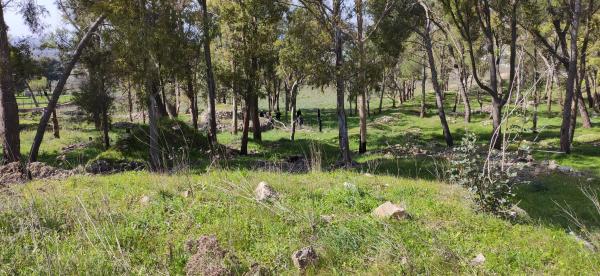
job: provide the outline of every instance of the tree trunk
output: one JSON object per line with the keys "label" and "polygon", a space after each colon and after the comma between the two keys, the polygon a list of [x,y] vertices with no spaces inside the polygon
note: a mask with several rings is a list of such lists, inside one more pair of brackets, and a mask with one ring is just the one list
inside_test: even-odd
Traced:
{"label": "tree trunk", "polygon": [[102,108],[102,121],[103,135],[103,139],[105,150],[108,150],[110,147],[110,141],[109,132],[110,124],[108,116],[108,110],[107,112],[106,108]]}
{"label": "tree trunk", "polygon": [[422,4],[425,9],[427,14],[427,18],[424,32],[423,33],[423,38],[426,51],[428,57],[432,83],[435,91],[436,97],[436,102],[438,110],[438,114],[441,122],[446,143],[448,147],[453,147],[453,139],[447,122],[444,108],[442,90],[439,84],[436,66],[433,52],[433,48],[431,39],[430,35],[431,29],[431,24],[427,8]]}
{"label": "tree trunk", "polygon": [[127,95],[128,99],[128,107],[130,123],[134,121],[133,116],[133,100],[131,90],[131,81],[128,79]]}
{"label": "tree trunk", "polygon": [[470,123],[471,121],[471,115],[472,111],[470,101],[468,95],[468,90],[467,85],[468,77],[463,67],[460,69],[462,76],[462,77],[460,81],[461,82],[461,86],[460,90],[462,95],[461,96],[463,100],[464,108],[464,119],[465,123]]}
{"label": "tree trunk", "polygon": [[26,79],[24,82],[28,90],[31,95],[32,101],[33,101],[36,108],[39,107],[39,104],[35,96],[35,94],[31,88],[28,81]]}
{"label": "tree trunk", "polygon": [[233,107],[232,114],[232,133],[235,135],[239,134],[238,133],[238,115],[237,117],[238,110],[238,106],[237,95],[234,94],[233,98],[232,96],[232,102]]}
{"label": "tree trunk", "polygon": [[426,91],[427,71],[427,66],[425,66],[427,60],[427,56],[423,56],[423,70],[421,86],[421,99],[420,114],[420,118],[424,118],[426,114]]}
{"label": "tree trunk", "polygon": [[192,121],[192,125],[195,130],[197,130],[199,126],[198,121],[199,113],[197,99],[197,94],[195,90],[194,82],[193,81],[193,77],[190,72],[190,74],[187,80],[187,89],[186,94],[190,102],[190,110]]}
{"label": "tree trunk", "polygon": [[575,95],[575,83],[578,73],[577,69],[578,57],[578,43],[577,43],[579,31],[579,17],[581,10],[581,4],[580,0],[574,0],[574,11],[572,17],[572,21],[570,30],[571,42],[568,67],[567,74],[568,72],[563,110],[563,121],[561,126],[560,139],[560,150],[568,154],[571,153],[571,134],[572,116],[571,107],[573,104],[573,99]]}
{"label": "tree trunk", "polygon": [[[53,134],[54,138],[59,139],[60,139],[60,130],[59,121],[58,121],[56,109],[52,112],[52,118]],[[46,91],[44,89],[43,93],[47,100],[50,101],[50,98]],[[99,129],[98,126],[99,126],[98,124],[96,128]]]}
{"label": "tree trunk", "polygon": [[358,88],[359,92],[358,97],[358,107],[360,131],[359,154],[364,154],[367,150],[367,119],[368,115],[367,104],[366,81],[365,54],[363,35],[363,0],[355,0],[355,10],[357,22],[357,42],[359,53],[359,57]]}
{"label": "tree trunk", "polygon": [[2,141],[4,161],[7,163],[20,161],[21,157],[20,150],[20,132],[19,125],[18,107],[15,94],[16,90],[13,75],[13,71],[10,62],[10,51],[7,32],[8,28],[4,19],[3,7],[0,3],[0,141]]}
{"label": "tree trunk", "polygon": [[211,51],[210,46],[211,39],[210,34],[210,29],[209,14],[207,9],[206,0],[199,0],[202,9],[203,15],[204,52],[205,56],[206,70],[206,76],[208,91],[208,109],[209,113],[208,120],[208,137],[211,147],[217,146],[217,136],[216,113],[216,87],[212,65]]}
{"label": "tree trunk", "polygon": [[296,125],[297,124],[296,120],[295,111],[296,113],[296,109],[293,105],[292,107],[291,114],[291,132],[290,139],[291,141],[295,141]]}
{"label": "tree trunk", "polygon": [[344,104],[345,104],[344,95],[345,97],[344,88],[343,63],[344,63],[343,52],[343,48],[344,44],[341,27],[339,25],[342,18],[341,0],[333,0],[333,4],[334,10],[333,14],[336,19],[336,23],[334,23],[334,46],[336,59],[335,64],[336,90],[337,112],[338,125],[339,133],[338,137],[341,156],[341,161],[344,166],[351,166],[352,160],[349,145],[347,124]]}
{"label": "tree trunk", "polygon": [[378,114],[380,114],[382,113],[383,103],[383,99],[385,94],[386,82],[386,72],[384,67],[383,72],[383,77],[381,86],[380,97],[379,101]]}
{"label": "tree trunk", "polygon": [[54,90],[51,98],[42,116],[30,151],[29,162],[36,162],[38,157],[39,149],[41,145],[50,116],[54,111],[69,76],[76,63],[77,63],[84,49],[87,45],[93,34],[104,20],[106,15],[101,15],[90,27],[78,45],[70,61],[66,66],[62,76]]}
{"label": "tree trunk", "polygon": [[243,127],[242,132],[241,143],[240,154],[243,155],[248,155],[248,145],[249,127],[250,117],[251,115],[249,101],[250,101],[248,97],[246,97],[246,103],[244,109]]}

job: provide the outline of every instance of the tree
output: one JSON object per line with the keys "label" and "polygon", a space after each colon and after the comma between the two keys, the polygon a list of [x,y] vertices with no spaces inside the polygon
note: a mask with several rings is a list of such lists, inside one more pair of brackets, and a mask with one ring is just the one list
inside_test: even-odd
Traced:
{"label": "tree", "polygon": [[199,0],[200,5],[202,10],[202,14],[204,55],[206,68],[206,77],[208,92],[208,108],[209,112],[208,121],[208,136],[210,145],[214,147],[217,143],[216,109],[215,105],[216,103],[216,86],[212,64],[211,49],[211,44],[210,19],[208,10],[206,0]]}
{"label": "tree", "polygon": [[353,163],[349,147],[348,132],[345,110],[345,89],[344,84],[345,80],[343,72],[344,62],[344,34],[343,30],[345,26],[342,10],[345,6],[342,0],[333,0],[330,6],[323,1],[315,0],[298,0],[310,13],[318,21],[322,28],[326,29],[331,39],[333,52],[335,55],[335,65],[334,69],[336,90],[336,101],[338,125],[339,134],[338,135],[339,147],[341,155],[340,163],[345,166],[349,166]]}
{"label": "tree", "polygon": [[[411,33],[417,34],[420,38],[426,54],[431,75],[431,81],[433,85],[436,96],[436,104],[446,143],[449,146],[453,146],[453,139],[445,116],[443,91],[438,78],[438,72],[433,50],[432,34],[435,23],[432,12],[426,4],[422,2],[416,3],[409,1],[405,1],[396,4],[389,12],[389,16],[383,18],[377,40],[381,47],[392,54],[399,55],[402,51],[392,46],[403,44]],[[384,14],[386,5],[384,0],[372,2],[370,8],[372,14],[379,15]],[[397,33],[397,30],[406,30],[406,33]]]}
{"label": "tree", "polygon": [[[444,10],[448,15],[467,45],[473,78],[479,87],[488,93],[492,98],[492,113],[493,129],[491,143],[495,149],[502,148],[502,135],[501,131],[502,117],[502,109],[512,94],[513,90],[516,85],[515,80],[516,76],[515,72],[517,52],[517,16],[521,1],[517,0],[502,1],[474,0],[441,0]],[[495,36],[505,31],[510,33],[508,41],[510,42],[509,65],[510,74],[509,78],[508,91],[503,91],[499,78],[499,53],[502,42]],[[481,79],[477,68],[480,60],[476,59],[476,51],[475,46],[480,40],[484,45],[484,51],[486,52],[489,78],[489,85],[484,83]]]}
{"label": "tree", "polygon": [[114,59],[110,50],[109,45],[103,45],[103,41],[99,39],[94,39],[89,50],[85,54],[82,58],[82,62],[86,67],[88,74],[86,82],[83,84],[79,92],[74,93],[74,103],[82,109],[92,115],[93,119],[102,130],[103,134],[103,141],[105,149],[110,148],[109,128],[110,130],[110,110],[113,104],[114,98],[111,93],[116,81],[115,72]]}
{"label": "tree", "polygon": [[261,141],[262,137],[260,125],[258,103],[260,95],[260,67],[261,61],[269,52],[270,48],[277,39],[277,29],[287,8],[284,3],[274,3],[264,0],[236,1],[228,1],[220,0],[217,6],[221,22],[221,32],[230,47],[233,58],[237,62],[234,67],[242,73],[239,77],[243,80],[244,91],[240,91],[245,101],[244,119],[241,148],[241,154],[247,154],[248,136],[250,121],[252,121],[253,131],[253,137],[255,141]]}
{"label": "tree", "polygon": [[[583,75],[579,77],[580,72],[577,67],[585,64],[580,64],[580,57],[585,61],[585,54],[580,56],[582,50],[578,42],[582,38],[580,28],[582,19],[589,20],[597,11],[594,1],[589,1],[585,7],[582,7],[581,0],[563,1],[543,1],[529,0],[524,2],[524,6],[527,17],[532,20],[520,22],[537,40],[565,69],[567,73],[566,86],[563,107],[562,121],[560,135],[560,150],[566,153],[571,153],[572,137],[574,133],[576,125],[576,114],[579,103],[582,103],[580,89]],[[554,31],[550,33],[544,33],[541,27],[549,27]],[[558,47],[553,46],[548,37],[554,38],[558,45]]]}
{"label": "tree", "polygon": [[38,157],[39,151],[51,114],[55,111],[59,98],[62,93],[68,78],[79,59],[84,49],[92,37],[92,35],[98,28],[105,18],[105,15],[101,15],[91,25],[78,44],[72,57],[68,64],[65,67],[62,77],[54,89],[48,104],[40,120],[38,128],[30,151],[29,162],[36,162]]}

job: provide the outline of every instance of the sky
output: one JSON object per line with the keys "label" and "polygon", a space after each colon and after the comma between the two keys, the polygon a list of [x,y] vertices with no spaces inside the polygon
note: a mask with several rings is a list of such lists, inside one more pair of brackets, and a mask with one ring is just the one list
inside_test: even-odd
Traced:
{"label": "sky", "polygon": [[[19,8],[14,4],[10,4],[4,12],[5,14],[5,20],[9,28],[9,36],[15,38],[19,37],[23,37],[34,36],[29,29],[25,24],[22,17],[19,13]],[[48,12],[42,20],[45,26],[44,33],[49,33],[53,31],[57,28],[61,26],[62,22],[60,13],[57,7],[56,8],[55,0],[37,0],[37,3],[45,8]],[[13,0],[13,2],[18,2],[18,0]],[[39,34],[34,35],[39,37]]]}

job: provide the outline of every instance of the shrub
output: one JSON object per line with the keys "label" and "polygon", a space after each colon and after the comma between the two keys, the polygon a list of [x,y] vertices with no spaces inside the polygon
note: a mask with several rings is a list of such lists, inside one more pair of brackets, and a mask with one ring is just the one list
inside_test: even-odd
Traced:
{"label": "shrub", "polygon": [[474,201],[482,211],[503,215],[507,213],[512,206],[512,201],[514,197],[511,180],[517,175],[509,172],[511,170],[501,166],[501,160],[492,157],[488,158],[481,154],[481,150],[477,143],[477,139],[475,135],[471,133],[466,135],[459,146],[454,149],[454,153],[450,159],[450,164],[448,173],[450,183],[463,186],[469,190],[474,196]]}

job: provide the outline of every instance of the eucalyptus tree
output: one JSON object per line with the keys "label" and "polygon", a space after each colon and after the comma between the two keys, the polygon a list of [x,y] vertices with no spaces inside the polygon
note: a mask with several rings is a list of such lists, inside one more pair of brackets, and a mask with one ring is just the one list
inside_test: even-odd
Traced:
{"label": "eucalyptus tree", "polygon": [[253,127],[253,138],[257,141],[262,141],[258,107],[258,102],[260,95],[260,63],[268,54],[270,48],[277,39],[276,33],[279,25],[288,6],[286,2],[274,2],[265,0],[231,1],[220,0],[214,2],[219,16],[221,36],[228,41],[227,46],[231,48],[232,59],[236,61],[235,67],[241,69],[245,91],[240,90],[245,102],[245,107],[241,150],[241,154],[247,154],[248,136],[250,121],[251,119]]}
{"label": "eucalyptus tree", "polygon": [[[580,41],[590,40],[586,33],[589,29],[584,32],[581,31],[582,21],[587,29],[598,9],[598,4],[593,0],[588,1],[574,0],[548,1],[524,0],[524,13],[525,12],[528,20],[523,20],[521,23],[554,58],[565,68],[567,75],[563,107],[562,121],[560,133],[560,150],[566,153],[570,153],[573,136],[576,125],[577,109],[581,108],[585,109],[585,105],[581,106],[583,101],[580,94],[581,82],[584,76],[579,74],[586,71],[577,70],[581,66],[585,66],[585,51],[586,45],[580,45]],[[557,47],[550,40],[556,41]],[[584,114],[581,109],[580,114]]]}
{"label": "eucalyptus tree", "polygon": [[[286,115],[288,111],[297,110],[297,98],[301,85],[311,85],[316,87],[328,85],[332,69],[332,66],[327,66],[332,58],[328,47],[331,45],[330,38],[327,33],[320,28],[319,22],[313,18],[311,14],[305,9],[294,9],[287,14],[284,34],[282,39],[278,41],[279,47],[277,72],[283,81],[286,97]],[[295,120],[293,112],[291,122]]]}
{"label": "eucalyptus tree", "polygon": [[345,81],[344,70],[344,46],[346,33],[344,31],[347,27],[347,22],[345,22],[344,11],[347,7],[343,0],[332,0],[330,4],[320,0],[298,0],[301,4],[317,21],[322,28],[326,30],[330,38],[331,43],[331,47],[335,56],[334,79],[336,90],[336,102],[338,125],[339,132],[338,137],[341,158],[340,163],[345,166],[350,166],[352,163],[352,158],[349,146],[347,120],[344,106],[345,104],[345,89],[344,85]]}
{"label": "eucalyptus tree", "polygon": [[[497,149],[502,148],[502,135],[501,131],[502,117],[502,109],[506,104],[515,87],[518,29],[517,23],[522,0],[440,0],[444,10],[451,20],[456,29],[467,45],[472,76],[479,87],[488,93],[492,98],[492,112],[493,130],[491,144]],[[504,90],[501,84],[499,72],[499,59],[503,41],[499,36],[504,33],[508,34],[509,52],[509,82],[507,91]],[[476,58],[477,47],[480,43],[484,46],[482,50],[486,53],[489,79],[488,85],[481,78],[477,68],[483,60]]]}
{"label": "eucalyptus tree", "polygon": [[[29,162],[36,162],[38,157],[39,151],[50,117],[55,111],[59,99],[67,82],[67,80],[76,64],[77,64],[84,50],[87,46],[93,35],[100,26],[106,20],[106,15],[100,12],[98,16],[95,7],[97,3],[85,1],[85,9],[91,11],[87,16],[81,15],[80,19],[93,23],[89,23],[87,30],[79,29],[77,37],[80,37],[79,41],[70,59],[65,66],[60,79],[54,89],[50,97],[49,102],[42,115],[29,154]],[[89,18],[95,18],[93,20]]]}
{"label": "eucalyptus tree", "polygon": [[4,16],[5,9],[9,8],[9,4],[19,8],[24,17],[25,21],[32,31],[40,31],[42,27],[39,17],[46,11],[43,7],[38,5],[34,0],[12,1],[8,0],[4,0],[0,2],[0,139],[2,144],[3,162],[15,162],[20,161],[21,157],[20,148],[20,137],[18,107],[16,99],[16,88],[15,81],[13,77],[14,70],[10,61],[10,45],[7,31],[9,27],[5,21]]}
{"label": "eucalyptus tree", "polygon": [[216,107],[216,85],[212,63],[211,46],[211,19],[206,0],[198,0],[202,10],[202,21],[203,43],[203,48],[206,70],[206,77],[208,92],[207,108],[209,113],[208,120],[208,132],[209,142],[212,147],[217,146]]}
{"label": "eucalyptus tree", "polygon": [[[436,103],[445,141],[448,146],[453,146],[453,138],[449,128],[444,109],[444,99],[442,87],[439,81],[438,68],[434,55],[433,34],[434,28],[437,26],[433,12],[426,3],[407,0],[405,1],[397,2],[395,6],[387,12],[388,16],[384,17],[380,24],[378,37],[379,45],[388,51],[397,55],[401,53],[401,48],[394,48],[394,45],[400,45],[405,42],[411,34],[417,35],[422,42],[422,46],[426,54],[432,82],[436,97]],[[372,1],[369,8],[371,13],[375,15],[379,15],[385,13],[385,1],[382,0],[378,1]],[[404,33],[398,33],[398,30],[404,30]]]}

